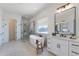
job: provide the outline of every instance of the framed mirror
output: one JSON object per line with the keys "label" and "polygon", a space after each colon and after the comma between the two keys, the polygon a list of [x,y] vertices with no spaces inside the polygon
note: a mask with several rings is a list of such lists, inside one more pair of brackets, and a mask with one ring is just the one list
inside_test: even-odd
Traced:
{"label": "framed mirror", "polygon": [[61,34],[69,34],[76,35],[76,7],[75,7],[68,9],[59,13],[56,13],[55,16],[55,32]]}

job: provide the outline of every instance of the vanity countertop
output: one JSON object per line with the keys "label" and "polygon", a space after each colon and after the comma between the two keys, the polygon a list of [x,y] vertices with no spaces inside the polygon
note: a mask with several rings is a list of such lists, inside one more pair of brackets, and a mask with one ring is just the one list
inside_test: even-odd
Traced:
{"label": "vanity countertop", "polygon": [[77,42],[79,42],[79,37],[75,39],[71,39],[68,37],[60,37],[60,39],[65,40]]}
{"label": "vanity countertop", "polygon": [[[65,37],[55,36],[57,38],[61,40],[65,40],[70,41],[79,42],[79,37],[73,38],[75,39],[71,38],[70,40],[70,36]],[[53,37],[52,36],[52,38],[53,38]]]}
{"label": "vanity countertop", "polygon": [[69,41],[79,42],[79,38],[75,39],[69,39]]}
{"label": "vanity countertop", "polygon": [[60,37],[60,35],[56,35],[56,36],[49,35],[48,38],[55,38],[61,40],[71,41],[75,42],[79,42],[79,37],[76,37],[76,39],[70,39],[70,36],[69,35],[65,37]]}

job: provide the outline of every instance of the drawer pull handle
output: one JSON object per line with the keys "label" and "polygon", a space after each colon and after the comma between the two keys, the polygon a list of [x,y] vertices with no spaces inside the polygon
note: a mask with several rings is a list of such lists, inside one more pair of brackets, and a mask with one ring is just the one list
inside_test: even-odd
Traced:
{"label": "drawer pull handle", "polygon": [[72,51],[72,53],[79,54],[79,53]]}
{"label": "drawer pull handle", "polygon": [[71,44],[74,46],[78,46],[79,45]]}

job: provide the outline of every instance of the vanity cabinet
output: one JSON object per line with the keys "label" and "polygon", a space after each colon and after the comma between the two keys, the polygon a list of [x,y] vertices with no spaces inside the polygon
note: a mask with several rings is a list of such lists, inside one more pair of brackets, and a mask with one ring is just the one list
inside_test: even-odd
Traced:
{"label": "vanity cabinet", "polygon": [[48,51],[49,51],[57,55],[64,56],[68,56],[68,41],[60,39],[55,38],[57,37],[54,37],[50,38],[46,41],[48,42],[47,45]]}

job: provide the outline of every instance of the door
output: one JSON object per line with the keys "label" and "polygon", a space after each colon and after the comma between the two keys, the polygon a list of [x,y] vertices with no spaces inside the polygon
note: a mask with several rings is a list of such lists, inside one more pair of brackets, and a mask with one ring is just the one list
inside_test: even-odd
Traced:
{"label": "door", "polygon": [[16,21],[14,19],[10,19],[9,22],[9,40],[11,41],[15,41],[16,39]]}

